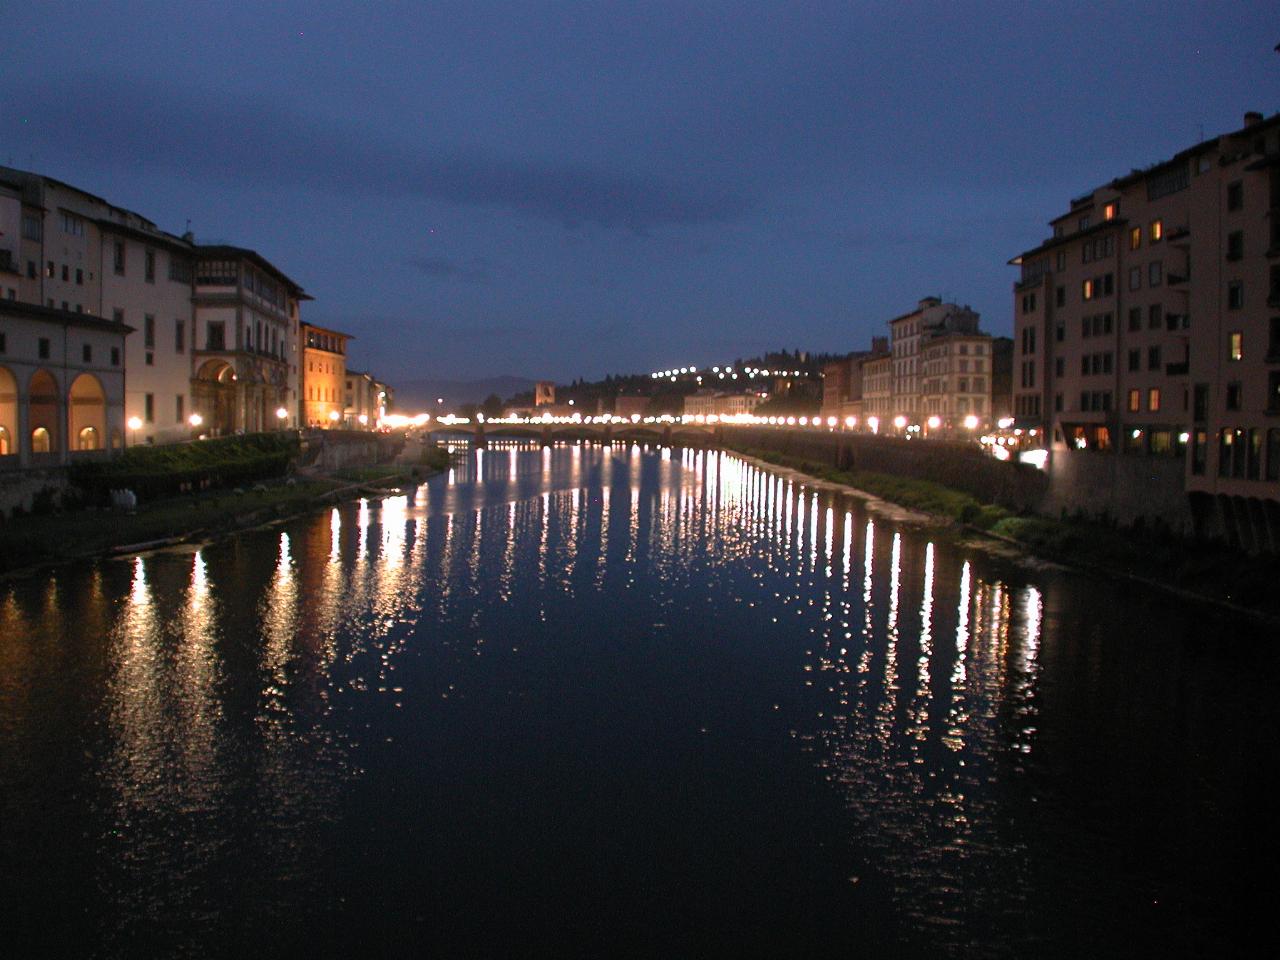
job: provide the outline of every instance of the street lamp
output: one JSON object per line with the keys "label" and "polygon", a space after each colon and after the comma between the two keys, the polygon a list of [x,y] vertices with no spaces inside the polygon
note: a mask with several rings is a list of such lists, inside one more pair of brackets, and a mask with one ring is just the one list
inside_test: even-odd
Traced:
{"label": "street lamp", "polygon": [[340,415],[338,411],[333,410],[328,413],[328,418],[332,423],[336,423],[340,419]]}
{"label": "street lamp", "polygon": [[963,422],[966,429],[973,430],[979,426],[979,418],[975,415],[971,414],[966,416]]}
{"label": "street lamp", "polygon": [[127,426],[130,431],[130,446],[135,445],[136,441],[136,431],[142,427],[142,420],[136,416],[130,416],[127,421]]}
{"label": "street lamp", "polygon": [[192,428],[199,428],[203,423],[203,417],[198,413],[192,413],[188,419],[189,423]]}
{"label": "street lamp", "polygon": [[275,413],[277,418],[283,427],[283,425],[288,416],[288,410],[283,406],[276,409]]}

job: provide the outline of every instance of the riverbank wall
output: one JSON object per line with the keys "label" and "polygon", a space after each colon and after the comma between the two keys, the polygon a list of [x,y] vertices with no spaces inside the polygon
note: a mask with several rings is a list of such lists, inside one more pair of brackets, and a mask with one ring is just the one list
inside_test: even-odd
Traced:
{"label": "riverbank wall", "polygon": [[401,434],[379,434],[360,431],[310,430],[303,432],[299,466],[325,472],[341,470],[349,467],[376,464],[386,464],[392,462],[404,448],[406,438]]}

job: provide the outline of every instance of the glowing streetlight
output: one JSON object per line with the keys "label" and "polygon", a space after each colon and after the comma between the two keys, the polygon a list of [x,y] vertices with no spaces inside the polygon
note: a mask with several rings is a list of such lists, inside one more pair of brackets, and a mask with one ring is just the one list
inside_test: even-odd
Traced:
{"label": "glowing streetlight", "polygon": [[907,419],[904,415],[899,415],[894,418],[893,423],[894,427],[899,430],[904,429],[907,424]]}
{"label": "glowing streetlight", "polygon": [[338,411],[333,410],[328,413],[328,419],[332,422],[336,423],[340,419],[340,415]]}
{"label": "glowing streetlight", "polygon": [[188,417],[188,422],[191,427],[196,428],[200,427],[203,423],[203,417],[198,413],[193,413]]}
{"label": "glowing streetlight", "polygon": [[941,425],[941,418],[935,415],[936,416],[930,416],[927,421],[927,426],[931,431],[939,429]]}
{"label": "glowing streetlight", "polygon": [[875,416],[870,416],[867,420],[867,425],[873,434],[878,433],[879,423],[879,418]]}
{"label": "glowing streetlight", "polygon": [[283,406],[276,409],[275,414],[278,420],[282,422],[286,420],[288,416],[288,410]]}
{"label": "glowing streetlight", "polygon": [[845,427],[848,429],[854,429],[857,425],[857,418],[854,416],[849,416],[845,418]]}
{"label": "glowing streetlight", "polygon": [[837,424],[837,418],[833,416],[829,416],[827,419],[827,427],[834,428]]}
{"label": "glowing streetlight", "polygon": [[357,419],[359,423],[364,426],[368,424],[368,416],[364,414],[360,414]]}
{"label": "glowing streetlight", "polygon": [[130,432],[130,445],[136,444],[136,431],[142,427],[142,420],[136,416],[132,416],[127,419],[126,424]]}
{"label": "glowing streetlight", "polygon": [[973,430],[977,428],[979,424],[979,420],[976,415],[970,414],[964,418],[964,425],[966,429]]}

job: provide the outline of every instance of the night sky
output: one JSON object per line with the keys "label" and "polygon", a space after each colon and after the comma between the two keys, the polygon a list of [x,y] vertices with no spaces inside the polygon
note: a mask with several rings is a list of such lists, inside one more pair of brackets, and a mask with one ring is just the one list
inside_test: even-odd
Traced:
{"label": "night sky", "polygon": [[722,362],[780,346],[840,352],[863,347],[890,319],[930,293],[974,306],[994,334],[1012,329],[1009,257],[1042,240],[1070,197],[1241,123],[1245,110],[1280,110],[1280,20],[1273,2],[1187,3],[693,3],[404,3],[190,4],[8,4],[0,56],[0,161],[65,180],[182,233],[189,219],[198,240],[255,247],[315,296],[303,317],[355,333],[350,362],[394,380],[510,374],[559,379]]}

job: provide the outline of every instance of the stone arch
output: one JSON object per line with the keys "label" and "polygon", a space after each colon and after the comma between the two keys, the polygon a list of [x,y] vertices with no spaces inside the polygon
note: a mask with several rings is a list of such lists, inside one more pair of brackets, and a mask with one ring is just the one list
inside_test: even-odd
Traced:
{"label": "stone arch", "polygon": [[210,358],[199,367],[193,382],[193,398],[195,411],[203,418],[202,430],[212,436],[227,435],[234,432],[236,425],[236,373],[234,367],[224,359]]}
{"label": "stone arch", "polygon": [[38,369],[30,378],[28,390],[28,424],[32,453],[52,455],[59,453],[63,448],[62,433],[60,426],[61,395],[56,379],[48,370]]}
{"label": "stone arch", "polygon": [[16,455],[18,451],[18,395],[17,380],[9,369],[0,364],[0,456]]}
{"label": "stone arch", "polygon": [[68,433],[73,449],[77,451],[88,451],[104,449],[107,427],[106,416],[106,395],[101,383],[95,375],[82,372],[72,383],[68,393]]}

